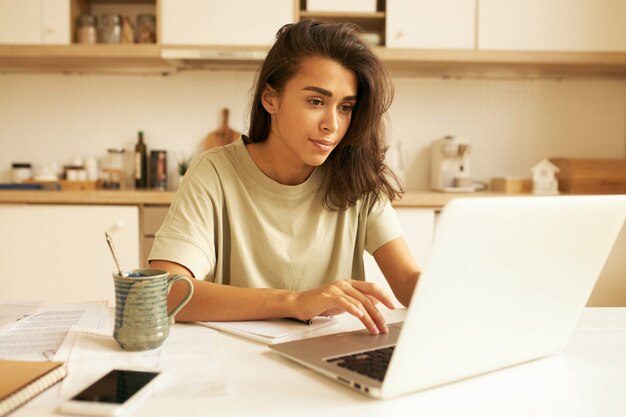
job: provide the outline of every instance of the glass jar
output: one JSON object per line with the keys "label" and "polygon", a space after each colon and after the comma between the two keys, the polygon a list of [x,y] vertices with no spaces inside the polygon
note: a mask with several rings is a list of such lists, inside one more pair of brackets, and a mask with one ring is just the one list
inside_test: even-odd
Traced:
{"label": "glass jar", "polygon": [[137,16],[136,35],[136,43],[156,43],[156,19],[155,15],[151,14],[140,14]]}
{"label": "glass jar", "polygon": [[17,163],[12,163],[12,183],[21,183],[30,180],[32,177],[32,167],[30,163],[21,163],[15,162]]}
{"label": "glass jar", "polygon": [[120,14],[112,13],[101,14],[98,24],[99,30],[99,43],[109,43],[113,44],[121,42],[122,28],[122,18]]}
{"label": "glass jar", "polygon": [[97,20],[96,16],[90,15],[81,15],[77,17],[76,26],[76,42],[84,44],[95,44],[97,41]]}
{"label": "glass jar", "polygon": [[105,182],[104,187],[110,189],[120,189],[124,180],[125,153],[125,149],[119,148],[108,148],[108,158],[107,165],[104,169],[107,175]]}

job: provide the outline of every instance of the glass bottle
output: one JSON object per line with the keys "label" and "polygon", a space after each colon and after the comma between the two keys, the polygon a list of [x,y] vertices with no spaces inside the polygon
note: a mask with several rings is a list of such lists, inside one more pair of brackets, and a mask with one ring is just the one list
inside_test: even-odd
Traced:
{"label": "glass bottle", "polygon": [[143,131],[138,131],[138,141],[135,147],[134,175],[135,183],[135,188],[147,188],[147,148],[144,142],[143,137]]}

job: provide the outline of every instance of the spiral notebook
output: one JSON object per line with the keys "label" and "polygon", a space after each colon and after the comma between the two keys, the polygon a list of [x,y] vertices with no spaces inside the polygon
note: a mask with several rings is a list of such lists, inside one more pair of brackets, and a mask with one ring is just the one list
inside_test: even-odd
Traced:
{"label": "spiral notebook", "polygon": [[67,369],[64,363],[60,362],[44,362],[26,361],[0,360],[0,408],[0,417],[7,415],[39,394],[63,379],[67,374]]}

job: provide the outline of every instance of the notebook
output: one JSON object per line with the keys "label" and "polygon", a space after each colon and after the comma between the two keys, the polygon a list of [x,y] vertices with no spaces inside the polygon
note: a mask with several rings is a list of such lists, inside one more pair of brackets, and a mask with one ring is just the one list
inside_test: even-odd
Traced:
{"label": "notebook", "polygon": [[[582,196],[467,198],[451,200],[443,209],[438,222],[430,254],[415,290],[403,324],[391,325],[389,334],[371,336],[366,331],[348,332],[270,346],[273,350],[334,380],[372,397],[387,398],[441,385],[536,359],[558,352],[565,346],[572,332],[626,218],[626,195],[616,196]],[[376,363],[388,358],[387,365]]]}
{"label": "notebook", "polygon": [[67,369],[64,363],[60,362],[42,362],[26,361],[0,360],[0,408],[0,416],[4,416],[21,406],[39,394],[63,379],[67,374]]}

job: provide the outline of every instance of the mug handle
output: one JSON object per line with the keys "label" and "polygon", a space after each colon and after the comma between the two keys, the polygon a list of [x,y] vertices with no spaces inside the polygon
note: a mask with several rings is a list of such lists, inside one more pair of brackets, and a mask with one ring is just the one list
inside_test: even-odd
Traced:
{"label": "mug handle", "polygon": [[175,317],[178,312],[186,305],[191,298],[193,294],[194,290],[193,284],[189,278],[179,274],[168,277],[167,295],[169,293],[173,284],[177,281],[184,280],[188,284],[189,290],[186,296],[168,315],[169,325],[173,325],[175,321]]}

